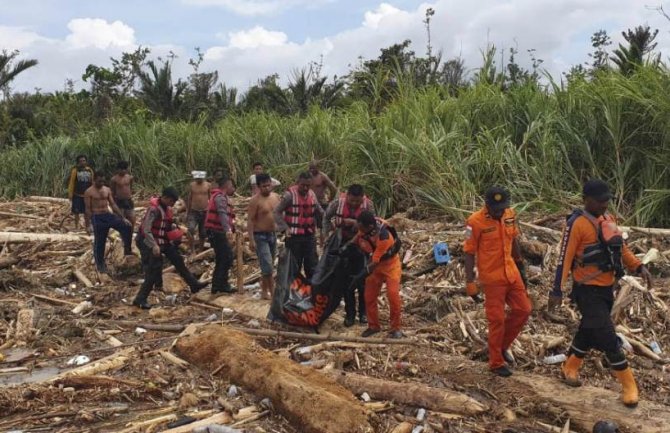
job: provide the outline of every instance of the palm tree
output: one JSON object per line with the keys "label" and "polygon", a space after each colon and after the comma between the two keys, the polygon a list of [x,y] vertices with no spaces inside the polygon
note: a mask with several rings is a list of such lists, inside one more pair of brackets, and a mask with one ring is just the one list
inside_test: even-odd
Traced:
{"label": "palm tree", "polygon": [[174,117],[179,114],[183,99],[183,94],[187,87],[187,83],[179,80],[173,85],[171,73],[171,61],[165,61],[160,69],[153,60],[146,63],[148,71],[144,70],[139,73],[140,85],[140,89],[136,92],[138,97],[143,100],[146,105],[150,110],[164,119]]}
{"label": "palm tree", "polygon": [[11,52],[4,50],[0,54],[0,90],[7,92],[10,81],[11,83],[18,75],[28,69],[37,65],[38,61],[34,59],[20,60],[14,62],[14,60],[18,55],[20,51],[16,50]]}

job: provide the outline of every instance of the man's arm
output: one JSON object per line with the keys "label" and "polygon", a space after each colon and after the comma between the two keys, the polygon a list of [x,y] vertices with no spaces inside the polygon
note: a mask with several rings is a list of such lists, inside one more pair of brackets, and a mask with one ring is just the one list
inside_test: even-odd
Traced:
{"label": "man's arm", "polygon": [[335,229],[334,225],[332,222],[333,217],[336,215],[337,209],[339,204],[337,200],[333,200],[329,205],[325,213],[322,225],[322,235],[324,238],[327,237],[330,232]]}
{"label": "man's arm", "polygon": [[571,271],[577,248],[580,241],[581,232],[579,218],[568,220],[568,221],[563,233],[559,252],[559,256],[552,293],[552,295],[558,297],[562,296],[563,287],[568,278]]}
{"label": "man's arm", "polygon": [[368,205],[368,209],[372,214],[376,216],[377,215],[375,207],[373,202],[370,200]]}
{"label": "man's arm", "polygon": [[222,194],[217,194],[214,200],[216,207],[217,211],[217,215],[223,228],[224,232],[229,233],[233,231],[229,224],[227,212],[228,212],[228,199]]}
{"label": "man's arm", "polygon": [[281,186],[281,182],[278,180],[274,178],[271,178],[271,182],[273,187]]}
{"label": "man's arm", "polygon": [[74,169],[71,169],[67,184],[68,184],[68,198],[71,200],[74,196],[74,194],[76,182],[77,173],[76,168],[72,168]]}
{"label": "man's arm", "polygon": [[[321,229],[323,225],[324,221],[324,210],[318,202],[316,198],[316,196],[314,196],[315,204],[316,202],[315,211],[315,219],[317,224],[317,228]],[[317,218],[317,214],[320,217],[322,218]],[[309,194],[313,194],[312,190]]]}
{"label": "man's arm", "polygon": [[480,231],[474,219],[470,218],[466,223],[465,240],[463,244],[463,250],[465,255],[464,259],[466,282],[466,293],[471,296],[475,296],[479,291],[479,290],[475,282],[475,259],[477,252],[479,241]]}
{"label": "man's arm", "polygon": [[389,235],[386,239],[381,239],[381,236],[378,242],[372,255],[371,262],[374,264],[378,264],[385,253],[391,249],[395,243],[393,237]]}
{"label": "man's arm", "polygon": [[92,207],[92,197],[88,190],[87,190],[84,195],[85,207],[85,211],[84,215],[85,221],[85,226],[87,230],[91,223]]}
{"label": "man's arm", "polygon": [[257,201],[257,197],[255,197],[250,200],[247,215],[247,230],[251,247],[255,250],[254,229],[254,224],[256,216],[258,206]]}
{"label": "man's arm", "polygon": [[113,176],[110,180],[110,188],[112,196],[112,197],[116,197],[117,182],[116,178],[117,180],[116,176]]}
{"label": "man's arm", "polygon": [[186,202],[185,204],[186,208],[186,210],[187,216],[190,212],[191,206],[192,201],[193,187],[193,186],[191,183],[189,186]]}
{"label": "man's arm", "polygon": [[114,213],[126,222],[128,222],[121,211],[118,207],[113,198],[111,190],[110,190],[108,196],[107,194],[108,203]]}
{"label": "man's arm", "polygon": [[334,183],[329,177],[327,174],[323,173],[323,180],[327,188],[329,189],[330,195],[331,200],[332,200],[337,197],[338,191],[338,189]]}
{"label": "man's arm", "polygon": [[154,221],[158,218],[160,211],[153,207],[147,210],[147,214],[142,223],[142,232],[144,235],[144,244],[151,249],[158,246],[152,232],[152,228]]}
{"label": "man's arm", "polygon": [[286,208],[292,204],[292,198],[290,193],[285,193],[281,200],[277,206],[274,210],[274,217],[278,232],[286,232],[289,228],[285,220],[283,215]]}

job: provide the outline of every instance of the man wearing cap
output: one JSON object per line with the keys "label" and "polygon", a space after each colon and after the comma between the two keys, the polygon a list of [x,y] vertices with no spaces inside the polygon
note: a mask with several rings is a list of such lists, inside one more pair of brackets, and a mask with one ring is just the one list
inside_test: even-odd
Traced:
{"label": "man wearing cap", "polygon": [[[186,204],[187,218],[187,223],[191,249],[191,253],[201,250],[206,236],[205,223],[205,219],[211,187],[210,183],[206,181],[206,171],[192,171],[192,175],[195,180],[190,183],[189,192]],[[197,242],[195,241],[197,232],[198,238]]]}
{"label": "man wearing cap", "polygon": [[[499,376],[507,377],[512,374],[505,362],[513,362],[509,348],[527,321],[531,311],[531,306],[522,277],[524,267],[518,241],[519,231],[515,213],[510,207],[510,196],[507,190],[495,186],[488,189],[485,195],[485,207],[471,215],[467,220],[466,239],[464,243],[466,284],[466,293],[479,301],[479,287],[475,281],[474,269],[476,260],[479,283],[483,288],[485,296],[485,307],[488,323],[489,368]],[[510,307],[509,313],[505,315],[505,303]]]}
{"label": "man wearing cap", "polygon": [[624,269],[642,276],[646,281],[649,290],[652,286],[651,275],[644,265],[635,257],[625,244],[621,230],[617,227],[615,218],[606,211],[612,197],[609,187],[604,181],[595,179],[585,183],[583,189],[584,208],[576,210],[569,216],[563,235],[554,285],[549,297],[548,307],[551,312],[561,305],[563,288],[568,277],[572,273],[573,285],[570,298],[577,306],[582,316],[580,325],[571,345],[568,358],[562,366],[562,372],[565,382],[571,386],[580,386],[579,373],[584,358],[590,349],[596,349],[604,353],[614,374],[622,386],[622,401],[626,406],[635,407],[638,402],[638,391],[632,372],[620,347],[610,315],[614,300],[613,290],[617,280],[624,275]]}
{"label": "man wearing cap", "polygon": [[148,297],[153,288],[162,285],[162,277],[163,255],[172,263],[179,274],[190,287],[192,293],[196,293],[207,285],[198,281],[195,277],[187,268],[177,246],[183,235],[182,231],[178,229],[174,223],[172,207],[179,198],[176,189],[169,187],[163,190],[161,197],[155,197],[151,199],[150,206],[147,210],[136,238],[136,244],[141,254],[144,276],[144,282],[132,304],[143,309],[149,309]]}

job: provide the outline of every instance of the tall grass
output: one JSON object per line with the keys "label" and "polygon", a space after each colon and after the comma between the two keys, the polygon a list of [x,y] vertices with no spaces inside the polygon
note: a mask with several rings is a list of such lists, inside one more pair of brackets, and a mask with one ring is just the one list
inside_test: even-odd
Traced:
{"label": "tall grass", "polygon": [[581,181],[597,176],[609,181],[618,195],[614,206],[636,224],[670,225],[670,192],[670,75],[667,70],[647,68],[630,77],[608,72],[591,81],[576,82],[567,87],[555,84],[547,90],[530,84],[505,90],[494,84],[480,83],[461,91],[457,97],[451,97],[441,88],[414,89],[401,83],[396,101],[375,115],[361,102],[342,110],[313,109],[305,116],[284,117],[266,112],[229,116],[214,125],[168,121],[116,120],[92,133],[70,137],[56,136],[3,152],[0,161],[0,195],[7,196],[26,194],[64,194],[63,176],[77,153],[86,153],[100,167],[110,170],[119,158],[128,159],[139,183],[147,190],[157,190],[168,184],[185,185],[190,170],[223,167],[243,186],[253,162],[260,159],[272,174],[288,184],[313,156],[323,160],[323,168],[341,185],[361,181],[385,214],[415,206],[431,211],[458,214],[458,209],[475,207],[483,190],[493,183],[507,186],[522,208],[557,210],[578,202]]}

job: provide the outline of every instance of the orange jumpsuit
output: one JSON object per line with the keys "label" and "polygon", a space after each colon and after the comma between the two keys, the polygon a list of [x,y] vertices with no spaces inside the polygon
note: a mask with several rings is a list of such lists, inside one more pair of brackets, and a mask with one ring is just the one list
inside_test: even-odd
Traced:
{"label": "orange jumpsuit", "polygon": [[364,252],[371,255],[371,262],[377,265],[366,279],[365,284],[365,300],[369,329],[380,329],[377,299],[381,291],[382,285],[386,283],[387,297],[389,302],[391,327],[392,331],[400,330],[401,324],[401,300],[400,296],[401,262],[398,253],[389,258],[383,259],[384,254],[393,247],[395,240],[386,225],[381,220],[378,224],[378,230],[371,236],[359,231],[357,238],[358,247]]}
{"label": "orange jumpsuit", "polygon": [[[506,209],[500,220],[492,219],[485,207],[469,217],[467,221],[466,239],[463,246],[464,252],[476,256],[479,283],[483,286],[485,297],[485,307],[488,323],[489,368],[494,369],[504,366],[502,352],[508,348],[518,335],[527,321],[531,311],[531,304],[520,274],[512,255],[513,242],[519,235],[515,212],[511,209]],[[509,314],[505,315],[505,304],[510,306]]]}

